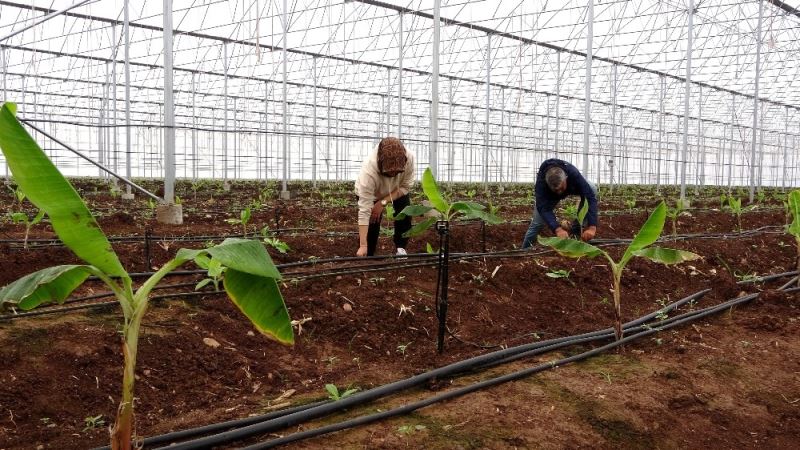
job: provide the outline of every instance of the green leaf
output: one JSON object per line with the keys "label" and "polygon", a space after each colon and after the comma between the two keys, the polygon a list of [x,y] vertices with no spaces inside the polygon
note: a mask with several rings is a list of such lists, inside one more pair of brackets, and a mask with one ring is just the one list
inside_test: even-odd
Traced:
{"label": "green leaf", "polygon": [[551,247],[563,256],[574,258],[587,257],[595,257],[604,254],[602,250],[590,244],[580,241],[572,239],[563,239],[556,237],[552,237],[544,238],[539,235],[538,240],[540,244]]}
{"label": "green leaf", "polygon": [[81,265],[62,265],[48,268],[32,273],[21,278],[0,289],[0,306],[15,305],[24,310],[30,310],[44,303],[51,302],[61,303],[79,286],[84,282],[91,272],[89,266]]}
{"label": "green leaf", "polygon": [[118,277],[128,276],[106,237],[82,200],[75,190],[21,125],[15,116],[16,106],[11,103],[5,103],[0,113],[0,145],[15,180],[25,193],[30,201],[48,215],[54,230],[64,244],[83,260],[111,276]]}
{"label": "green leaf", "polygon": [[448,213],[449,206],[442,196],[430,169],[428,167],[423,174],[422,183],[423,191],[435,209],[444,214]]}
{"label": "green leaf", "polygon": [[797,237],[800,237],[800,190],[795,190],[790,192],[788,196],[788,204],[791,215],[793,220],[788,229],[789,233]]}
{"label": "green leaf", "polygon": [[666,217],[666,205],[662,200],[654,211],[650,215],[633,240],[626,250],[620,262],[624,266],[629,259],[633,256],[633,253],[646,247],[657,241],[662,231]]}
{"label": "green leaf", "polygon": [[334,400],[338,400],[339,398],[339,393],[338,389],[335,385],[331,384],[326,384],[325,387],[326,390],[329,394],[330,398]]}
{"label": "green leaf", "polygon": [[250,320],[259,332],[267,336],[273,338],[281,343],[290,345],[294,343],[294,337],[288,312],[275,279],[255,275],[236,270],[229,266],[224,278],[224,288],[231,299]]}
{"label": "green leaf", "polygon": [[208,284],[212,282],[213,280],[209,278],[205,278],[196,284],[195,289],[195,291],[199,290],[204,287]]}
{"label": "green leaf", "polygon": [[463,214],[466,219],[480,219],[489,224],[493,225],[498,224],[503,222],[504,220],[494,214],[481,210],[472,209],[467,212]]}
{"label": "green leaf", "polygon": [[405,237],[412,237],[417,236],[421,234],[431,227],[438,219],[434,217],[430,217],[416,224],[409,230],[402,235]]}
{"label": "green leaf", "polygon": [[434,209],[428,206],[422,205],[411,205],[404,208],[396,218],[398,220],[407,216],[415,217],[416,216],[421,216]]}
{"label": "green leaf", "polygon": [[643,257],[655,262],[668,265],[681,263],[681,262],[694,260],[700,258],[700,256],[692,252],[681,250],[657,247],[649,247],[633,252],[633,255]]}
{"label": "green leaf", "polygon": [[426,242],[426,253],[430,254],[434,254],[439,252],[438,251],[434,249],[430,243],[428,242]]}
{"label": "green leaf", "polygon": [[452,204],[451,207],[453,210],[465,212],[471,210],[485,210],[486,207],[476,202],[466,201],[457,201]]}
{"label": "green leaf", "polygon": [[39,210],[38,212],[31,222],[31,225],[35,225],[39,223],[43,218],[45,214],[46,213],[42,210]]}
{"label": "green leaf", "polygon": [[[263,277],[278,279],[283,278],[275,266],[271,258],[262,244],[258,241],[242,239],[228,238],[220,244],[203,250],[216,259],[217,259],[225,266],[235,270]],[[181,257],[181,251],[177,255]]]}
{"label": "green leaf", "polygon": [[577,219],[580,226],[583,226],[584,221],[586,216],[588,212],[589,204],[588,200],[583,201],[583,205],[577,213]]}
{"label": "green leaf", "polygon": [[249,222],[249,221],[251,217],[251,211],[250,207],[246,207],[245,209],[241,211],[240,215],[241,221],[241,223],[245,224],[245,223]]}

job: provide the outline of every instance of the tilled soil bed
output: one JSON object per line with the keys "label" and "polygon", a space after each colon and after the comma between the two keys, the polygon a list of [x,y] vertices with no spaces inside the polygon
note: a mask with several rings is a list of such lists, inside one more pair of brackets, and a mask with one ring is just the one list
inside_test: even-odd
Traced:
{"label": "tilled soil bed", "polygon": [[[774,290],[789,278],[762,283],[736,284],[757,276],[793,270],[796,252],[792,239],[782,232],[783,212],[774,209],[749,212],[742,217],[744,230],[772,226],[757,233],[668,241],[662,245],[694,251],[704,259],[669,268],[634,258],[623,277],[623,317],[629,321],[704,288],[712,291],[680,312],[715,304],[745,293],[763,292],[757,300],[679,328],[659,333],[597,357],[428,407],[405,416],[293,444],[289,448],[795,448],[800,440],[800,295]],[[411,258],[383,271],[354,270],[323,277],[303,276],[368,262],[343,262],[285,269],[282,290],[292,318],[303,322],[294,347],[283,347],[252,331],[247,319],[221,294],[177,296],[155,301],[143,324],[137,370],[137,433],[146,436],[257,414],[281,407],[325,399],[327,383],[364,390],[495,349],[610,327],[612,321],[610,272],[602,259],[569,260],[536,248],[531,252],[504,257],[490,255],[451,263],[447,338],[443,355],[436,354],[435,266],[409,267],[420,260]],[[83,449],[105,444],[120,396],[121,362],[118,309],[106,307],[0,321],[0,449]],[[274,219],[277,203],[255,213],[253,228],[297,228],[277,235],[292,247],[286,255],[269,250],[278,264],[354,254],[353,210],[288,202]],[[107,212],[99,221],[109,236],[143,236],[148,228],[153,239],[114,243],[123,263],[130,272],[144,272],[160,266],[182,246],[203,247],[205,241],[177,242],[178,237],[241,233],[241,228],[220,221],[235,214],[209,211],[188,212],[185,226],[159,226],[143,213]],[[588,350],[588,344],[453,379],[446,379],[334,417],[280,431],[282,435],[397,406],[482,379]],[[531,208],[515,207],[504,216],[512,222],[483,229],[476,223],[452,226],[451,252],[506,251],[520,244]],[[7,241],[0,248],[5,261],[0,286],[39,268],[78,261],[67,249],[38,242],[27,250]],[[737,226],[734,216],[723,211],[699,210],[679,219],[677,233],[732,233]],[[647,204],[640,211],[601,217],[600,238],[630,238],[647,216]],[[162,293],[189,293],[202,275],[172,276],[166,284],[190,283]],[[423,252],[427,241],[437,247],[439,239],[431,233],[411,241],[409,252]],[[21,238],[23,230],[5,223],[0,230],[3,239]],[[106,291],[101,284],[89,283],[74,295],[86,296]],[[51,239],[53,234],[44,227],[33,231],[32,238]],[[391,252],[391,238],[381,236],[381,252]],[[547,276],[558,270],[570,271],[566,279]],[[615,258],[625,249],[618,245],[608,247]],[[275,436],[269,434],[246,442],[255,443]]]}

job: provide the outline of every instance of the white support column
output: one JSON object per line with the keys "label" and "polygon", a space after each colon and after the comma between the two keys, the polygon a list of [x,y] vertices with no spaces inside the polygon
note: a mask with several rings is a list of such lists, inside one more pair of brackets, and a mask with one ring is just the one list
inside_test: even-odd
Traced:
{"label": "white support column", "polygon": [[681,182],[680,197],[681,201],[685,200],[686,188],[686,173],[688,149],[688,134],[689,114],[691,91],[691,69],[693,41],[693,28],[694,0],[689,0],[688,24],[687,43],[686,66],[686,76],[685,85],[684,106],[683,129],[683,137],[681,163]]}
{"label": "white support column", "polygon": [[616,142],[617,122],[616,118],[617,104],[617,84],[618,68],[616,64],[613,64],[612,80],[611,92],[612,96],[611,133],[611,142],[609,166],[609,170],[610,192],[613,194],[615,180],[614,175],[617,162],[616,157]]}
{"label": "white support column", "polygon": [[398,139],[402,139],[403,117],[403,75],[404,43],[404,31],[403,22],[404,14],[400,11],[399,16],[398,45],[399,54],[398,59],[398,95],[397,93],[398,101],[398,130],[397,135]]}
{"label": "white support column", "polygon": [[662,151],[664,127],[665,97],[665,79],[664,75],[660,75],[660,91],[659,112],[660,110],[659,119],[659,128],[658,143],[656,165],[656,194],[660,193],[661,175],[661,167]]}
{"label": "white support column", "polygon": [[[131,162],[131,144],[132,136],[130,110],[130,37],[129,10],[129,2],[124,0],[124,13],[123,32],[125,37],[124,56],[125,97],[125,129],[126,149],[125,153],[126,157],[126,177],[129,181],[132,175]],[[126,184],[126,192],[121,197],[126,200],[132,200],[134,195],[129,184]]]}
{"label": "white support column", "polygon": [[706,155],[705,140],[703,126],[702,113],[703,97],[702,84],[698,88],[698,142],[699,162],[697,170],[697,177],[695,193],[699,195],[699,190],[705,183],[705,173]]}
{"label": "white support column", "polygon": [[757,182],[757,186],[760,192],[763,185],[763,169],[764,151],[765,115],[765,111],[766,103],[761,102],[760,120],[759,135],[759,140],[758,151],[759,157]]}
{"label": "white support column", "polygon": [[555,146],[554,150],[558,158],[560,149],[559,144],[560,120],[560,111],[561,77],[561,52],[558,50],[556,54],[557,58],[557,69],[556,82],[555,115],[555,129],[556,133]]}
{"label": "white support column", "polygon": [[282,22],[283,26],[282,64],[282,91],[283,95],[282,99],[283,111],[282,141],[283,163],[282,189],[280,195],[281,199],[289,199],[289,194],[287,185],[289,173],[288,162],[289,151],[288,130],[288,110],[287,87],[287,54],[288,22],[288,4],[287,0],[283,0]]}
{"label": "white support column", "polygon": [[755,170],[756,162],[756,155],[759,105],[759,84],[761,72],[761,57],[762,35],[763,9],[763,0],[759,0],[759,9],[756,36],[756,62],[754,86],[753,105],[753,115],[752,138],[750,165],[750,180],[749,201],[753,203],[756,185],[756,174]]}
{"label": "white support column", "polygon": [[582,173],[584,177],[589,178],[588,170],[589,168],[589,145],[591,118],[591,94],[592,74],[593,32],[594,10],[593,6],[594,0],[590,0],[588,5],[587,22],[587,42],[585,76],[585,95],[584,128],[583,156],[582,169]]}
{"label": "white support column", "polygon": [[172,0],[163,0],[164,74],[164,113],[163,117],[164,131],[163,137],[164,161],[164,204],[158,207],[156,213],[158,222],[170,224],[182,224],[182,205],[174,203],[175,195],[176,162],[175,157],[175,108],[173,84],[173,31]]}
{"label": "white support column", "polygon": [[734,143],[735,121],[735,94],[731,93],[732,100],[731,107],[731,138],[729,144],[728,173],[728,180],[727,185],[728,189],[728,193],[730,193],[732,182],[733,159]]}
{"label": "white support column", "polygon": [[313,71],[313,111],[312,134],[312,161],[311,159],[312,167],[312,186],[317,187],[317,87],[318,83],[317,72],[317,58],[314,56],[312,69]]}
{"label": "white support column", "polygon": [[229,189],[228,179],[228,119],[229,115],[228,100],[228,77],[229,65],[227,41],[223,43],[223,61],[224,73],[223,88],[224,104],[223,109],[224,113],[223,132],[223,184],[226,189]]}
{"label": "white support column", "polygon": [[789,165],[788,154],[787,155],[788,150],[789,116],[789,106],[785,106],[785,122],[784,120],[785,127],[783,145],[783,157],[782,186],[783,190],[786,190],[787,184],[787,169]]}
{"label": "white support column", "polygon": [[197,130],[198,124],[196,110],[196,77],[197,73],[193,71],[191,80],[192,100],[192,124],[191,141],[192,175],[192,179],[196,181],[198,178],[198,173]]}
{"label": "white support column", "polygon": [[441,0],[434,0],[434,18],[433,22],[434,28],[432,56],[431,95],[429,137],[430,141],[429,152],[429,164],[434,178],[439,178],[438,163],[438,149],[439,133],[438,120],[439,94],[438,90],[439,68],[440,34],[440,12]]}
{"label": "white support column", "polygon": [[486,95],[485,118],[484,150],[483,161],[483,177],[484,189],[488,191],[489,145],[490,121],[491,87],[491,34],[487,34],[486,68]]}

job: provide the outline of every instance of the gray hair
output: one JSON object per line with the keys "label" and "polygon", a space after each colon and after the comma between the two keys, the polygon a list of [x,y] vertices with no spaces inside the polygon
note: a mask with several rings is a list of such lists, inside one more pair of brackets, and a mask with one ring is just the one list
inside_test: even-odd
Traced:
{"label": "gray hair", "polygon": [[565,171],[561,168],[557,166],[553,166],[546,171],[545,176],[546,183],[549,188],[554,191],[561,186],[562,183],[567,179],[567,175]]}

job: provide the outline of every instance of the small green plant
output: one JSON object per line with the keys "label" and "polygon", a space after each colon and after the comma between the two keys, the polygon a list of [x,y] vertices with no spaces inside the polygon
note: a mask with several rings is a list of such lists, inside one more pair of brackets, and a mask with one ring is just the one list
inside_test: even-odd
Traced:
{"label": "small green plant", "polygon": [[728,203],[727,208],[730,212],[734,214],[737,220],[737,230],[742,232],[741,215],[743,211],[741,199],[733,196],[728,196]]}
{"label": "small green plant", "polygon": [[397,432],[401,434],[408,435],[413,434],[413,433],[418,431],[422,431],[426,429],[426,426],[422,425],[404,425],[397,428]]}
{"label": "small green plant", "polygon": [[195,259],[195,263],[201,268],[207,271],[207,277],[196,284],[195,290],[198,290],[204,287],[209,283],[213,283],[215,291],[219,291],[219,285],[227,268],[223,265],[221,261],[217,259],[211,258],[205,255],[200,255]]}
{"label": "small green plant", "polygon": [[224,278],[224,287],[229,297],[250,320],[260,332],[284,344],[293,344],[294,338],[288,313],[277,284],[281,276],[260,242],[229,238],[219,245],[201,250],[183,249],[134,291],[132,278],[121,264],[109,241],[79,195],[15,118],[16,106],[6,102],[0,111],[0,145],[11,173],[32,203],[46,213],[55,232],[64,244],[86,263],[49,267],[30,274],[0,288],[0,306],[29,310],[50,302],[61,303],[91,275],[105,283],[118,300],[123,317],[121,330],[123,361],[122,397],[110,438],[112,450],[130,450],[134,425],[134,384],[140,326],[149,305],[150,293],[165,276],[182,265],[201,256],[217,259],[227,268]]}
{"label": "small green plant", "polygon": [[22,212],[22,205],[25,199],[26,199],[26,195],[19,186],[13,187],[9,186],[9,188],[16,201],[17,205],[17,210]]}
{"label": "small green plant", "polygon": [[544,238],[540,236],[537,240],[542,244],[553,248],[561,255],[573,258],[604,256],[607,260],[611,269],[613,278],[614,298],[615,335],[618,341],[623,336],[621,314],[621,279],[625,266],[635,256],[643,257],[655,262],[665,264],[675,264],[699,258],[700,256],[691,252],[680,250],[657,247],[650,247],[656,241],[662,232],[666,216],[666,204],[662,201],[652,213],[631,242],[619,261],[614,261],[609,254],[597,247],[581,241],[572,239],[561,239],[557,237]]}
{"label": "small green plant", "polygon": [[92,430],[97,428],[102,427],[106,424],[102,414],[95,416],[88,416],[84,418],[84,423],[85,425],[82,431]]}
{"label": "small green plant", "polygon": [[433,210],[437,211],[441,217],[429,217],[415,225],[403,235],[410,237],[420,235],[428,229],[438,220],[451,221],[460,215],[465,219],[480,219],[489,224],[498,224],[503,221],[497,216],[487,211],[483,205],[468,201],[458,201],[451,203],[444,198],[429,167],[423,173],[422,184],[423,191],[432,206],[418,205],[410,205],[403,209],[396,219],[399,220],[407,216],[421,216]]}
{"label": "small green plant", "polygon": [[631,198],[627,198],[624,202],[626,207],[627,208],[629,212],[633,212],[636,206],[636,200]]}
{"label": "small green plant", "polygon": [[[788,233],[794,236],[796,244],[797,250],[796,268],[800,272],[800,190],[795,190],[789,193],[788,198],[789,208],[791,213],[792,221],[791,223],[787,228]],[[800,277],[798,277],[797,285],[800,287]]]}
{"label": "small green plant", "polygon": [[672,234],[674,238],[677,234],[677,221],[678,217],[686,213],[689,207],[689,203],[688,199],[678,199],[675,204],[675,207],[668,207],[666,215],[670,218],[672,226]]}
{"label": "small green plant", "polygon": [[282,254],[286,254],[287,252],[291,250],[290,246],[285,242],[277,238],[274,233],[270,231],[268,226],[264,226],[261,230],[262,239],[265,244],[270,247],[274,248]]}
{"label": "small green plant", "polygon": [[12,223],[17,224],[21,223],[25,225],[24,244],[23,246],[26,250],[28,247],[28,241],[29,235],[31,228],[41,222],[45,214],[44,210],[37,210],[36,215],[32,219],[24,212],[16,212],[10,213],[10,219]]}
{"label": "small green plant", "polygon": [[251,218],[251,209],[249,206],[241,210],[240,213],[239,218],[232,218],[226,219],[226,222],[231,224],[236,225],[240,224],[242,226],[243,236],[246,237],[247,235],[247,225]]}
{"label": "small green plant", "polygon": [[555,270],[547,271],[546,276],[557,279],[564,278],[569,278],[571,271],[564,269],[557,269]]}
{"label": "small green plant", "polygon": [[403,344],[397,346],[396,352],[401,354],[405,360],[406,355],[406,351],[411,343],[410,341],[409,343]]}
{"label": "small green plant", "polygon": [[150,211],[150,217],[155,217],[155,213],[157,206],[157,202],[153,199],[148,197],[147,202],[147,206]]}
{"label": "small green plant", "polygon": [[427,242],[426,243],[426,253],[431,254],[436,254],[438,253],[438,249],[433,248],[431,244]]}
{"label": "small green plant", "polygon": [[359,388],[351,388],[344,390],[342,393],[337,386],[333,384],[326,384],[325,388],[328,394],[328,398],[334,401],[337,401],[345,398],[359,391]]}
{"label": "small green plant", "polygon": [[756,199],[758,204],[763,204],[765,203],[767,198],[766,193],[762,190],[758,190],[756,194]]}

